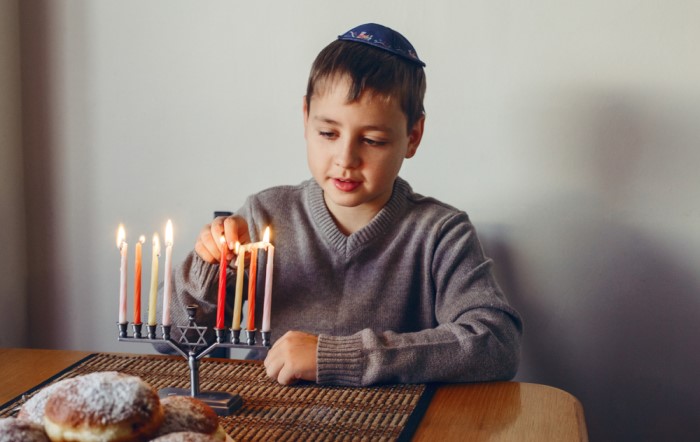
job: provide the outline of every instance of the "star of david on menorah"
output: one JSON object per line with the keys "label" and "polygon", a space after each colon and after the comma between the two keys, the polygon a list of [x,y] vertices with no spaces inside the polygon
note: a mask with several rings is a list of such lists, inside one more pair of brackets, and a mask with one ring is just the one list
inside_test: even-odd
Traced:
{"label": "star of david on menorah", "polygon": [[174,395],[189,395],[197,398],[208,404],[220,415],[229,415],[243,404],[239,395],[218,391],[200,391],[200,384],[199,361],[213,351],[220,348],[230,348],[266,350],[270,347],[271,331],[261,332],[262,345],[256,344],[256,330],[245,330],[246,342],[242,343],[240,339],[241,330],[214,328],[216,336],[216,342],[209,344],[204,337],[210,327],[197,325],[195,320],[198,307],[193,305],[187,307],[188,319],[188,326],[175,326],[180,332],[180,338],[176,341],[171,337],[172,325],[161,325],[161,338],[156,337],[158,325],[147,325],[147,336],[142,335],[142,324],[132,324],[133,330],[133,335],[128,337],[128,323],[118,323],[119,331],[118,341],[167,345],[187,360],[190,372],[190,390],[171,387],[161,389],[158,394],[162,397]]}

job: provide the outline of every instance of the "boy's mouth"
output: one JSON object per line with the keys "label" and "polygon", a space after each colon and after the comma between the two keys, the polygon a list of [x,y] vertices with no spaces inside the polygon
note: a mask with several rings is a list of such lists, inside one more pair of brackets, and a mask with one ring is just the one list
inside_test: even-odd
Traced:
{"label": "boy's mouth", "polygon": [[334,178],[332,180],[335,187],[339,190],[346,192],[350,192],[354,190],[360,186],[360,182],[356,181]]}

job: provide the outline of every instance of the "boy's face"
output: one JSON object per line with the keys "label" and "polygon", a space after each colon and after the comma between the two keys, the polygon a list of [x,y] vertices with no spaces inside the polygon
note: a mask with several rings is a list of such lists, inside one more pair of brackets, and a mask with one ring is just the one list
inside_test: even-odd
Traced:
{"label": "boy's face", "polygon": [[347,102],[349,83],[348,78],[342,78],[324,86],[319,94],[314,94],[309,110],[304,99],[304,123],[308,162],[311,173],[324,192],[324,198],[329,209],[334,216],[355,214],[369,221],[388,201],[391,196],[394,182],[405,158],[411,158],[415,153],[422,137],[424,118],[420,120],[407,132],[407,119],[396,100],[387,100],[380,96],[365,92],[354,102]]}

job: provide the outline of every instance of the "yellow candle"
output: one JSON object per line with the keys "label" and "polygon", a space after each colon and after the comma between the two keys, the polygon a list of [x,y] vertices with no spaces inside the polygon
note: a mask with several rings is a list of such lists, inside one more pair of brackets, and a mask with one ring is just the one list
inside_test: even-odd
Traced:
{"label": "yellow candle", "polygon": [[152,262],[151,287],[149,299],[148,325],[155,326],[156,324],[157,292],[158,288],[158,267],[160,251],[159,238],[157,232],[153,237]]}
{"label": "yellow candle", "polygon": [[236,264],[237,272],[234,304],[233,321],[232,330],[240,330],[240,326],[242,306],[242,294],[244,279],[244,268],[245,250],[237,241],[236,245],[235,249],[237,254],[237,260]]}

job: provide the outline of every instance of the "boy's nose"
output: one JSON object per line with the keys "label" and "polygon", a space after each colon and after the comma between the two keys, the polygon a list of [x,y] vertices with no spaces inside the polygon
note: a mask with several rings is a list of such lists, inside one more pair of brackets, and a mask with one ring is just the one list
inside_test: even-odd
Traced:
{"label": "boy's nose", "polygon": [[360,163],[360,158],[358,154],[358,147],[355,142],[350,140],[346,140],[345,142],[339,143],[340,145],[335,157],[335,162],[337,166],[344,168],[353,168],[357,167]]}

